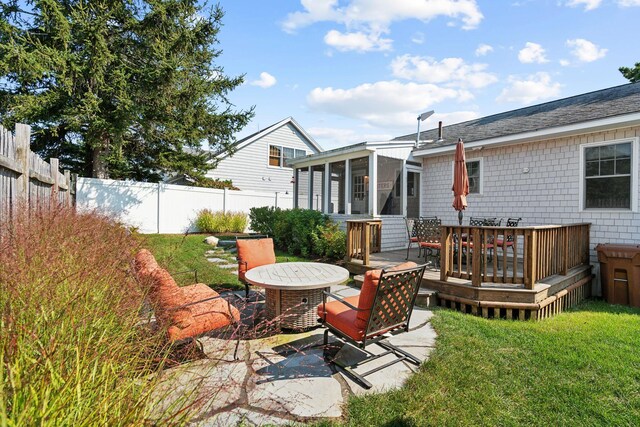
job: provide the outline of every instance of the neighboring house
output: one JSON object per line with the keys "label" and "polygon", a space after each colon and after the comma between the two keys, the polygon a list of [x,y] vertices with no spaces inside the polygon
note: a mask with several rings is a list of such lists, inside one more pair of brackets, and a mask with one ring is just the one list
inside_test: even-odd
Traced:
{"label": "neighboring house", "polygon": [[[330,176],[321,192],[325,201],[322,210],[339,218],[358,212],[383,219],[383,249],[406,245],[406,231],[400,224],[402,216],[439,216],[445,224],[457,224],[457,214],[451,207],[454,146],[459,137],[465,142],[471,190],[465,215],[465,225],[470,216],[522,217],[521,226],[591,222],[591,258],[596,261],[594,247],[599,243],[609,242],[638,244],[640,240],[639,180],[640,136],[640,82],[606,89],[477,119],[444,127],[441,141],[437,128],[420,133],[420,146],[411,149],[417,135],[407,135],[382,143],[361,143],[294,161],[298,188],[314,184],[304,179],[310,170],[316,171],[312,176],[330,167]],[[366,200],[368,208],[360,209],[360,199]],[[298,207],[309,203],[298,196]],[[419,209],[414,208],[418,197]]]}
{"label": "neighboring house", "polygon": [[293,169],[286,163],[291,159],[321,152],[322,149],[293,118],[289,117],[262,130],[235,142],[231,156],[228,152],[222,152],[217,155],[218,162],[217,166],[205,175],[211,179],[232,180],[233,185],[241,190],[245,190],[265,192],[290,192],[293,188]]}

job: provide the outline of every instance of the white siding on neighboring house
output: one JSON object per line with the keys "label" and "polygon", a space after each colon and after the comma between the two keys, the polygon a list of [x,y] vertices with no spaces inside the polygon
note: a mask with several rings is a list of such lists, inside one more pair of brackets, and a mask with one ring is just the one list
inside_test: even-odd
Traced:
{"label": "white siding on neighboring house", "polygon": [[291,123],[287,123],[264,136],[237,150],[232,156],[228,156],[222,159],[215,168],[207,173],[207,177],[224,180],[231,179],[234,185],[241,190],[279,192],[287,192],[292,193],[293,187],[292,181],[293,171],[290,167],[279,167],[269,166],[269,146],[274,145],[301,150],[305,150],[307,155],[318,152]]}
{"label": "white siding on neighboring house", "polygon": [[[640,212],[607,210],[580,210],[580,184],[582,179],[580,170],[581,144],[640,137],[640,127],[630,127],[607,132],[597,132],[571,137],[552,139],[517,145],[466,151],[467,162],[482,157],[483,194],[472,194],[468,196],[468,207],[464,212],[464,224],[468,224],[469,216],[502,217],[504,226],[507,217],[522,217],[521,226],[592,222],[590,241],[592,262],[597,262],[595,246],[600,243],[640,244]],[[457,224],[457,214],[452,207],[452,169],[453,154],[424,159],[422,179],[423,188],[422,215],[436,215],[443,219],[443,224]],[[635,169],[640,167],[636,160]]]}

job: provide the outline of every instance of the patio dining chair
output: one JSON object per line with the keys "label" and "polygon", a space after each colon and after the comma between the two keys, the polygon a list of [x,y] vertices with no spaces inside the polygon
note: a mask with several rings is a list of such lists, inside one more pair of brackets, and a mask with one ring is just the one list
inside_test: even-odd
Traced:
{"label": "patio dining chair", "polygon": [[[470,217],[470,226],[495,227],[499,227],[502,222],[502,218],[498,219],[497,217]],[[489,235],[489,239],[484,243],[484,249],[488,251],[488,260],[492,260],[493,255],[493,251],[495,246],[493,235]],[[464,238],[464,235],[461,244],[461,246],[465,249],[473,250],[474,246],[474,243],[470,237]],[[483,234],[481,231],[481,241],[484,241]]]}
{"label": "patio dining chair", "polygon": [[416,234],[416,230],[415,225],[418,220],[417,218],[410,218],[404,217],[406,227],[408,240],[406,260],[408,260],[409,256],[409,252],[411,248],[411,245],[415,243],[418,247],[419,251],[418,256],[419,258],[421,249],[418,244],[418,240]]}
{"label": "patio dining chair", "polygon": [[421,220],[416,225],[416,234],[420,248],[425,251],[425,264],[429,256],[435,259],[437,266],[440,257],[441,243],[441,232],[440,228],[441,224],[441,220],[437,219],[430,219],[428,220]]}
{"label": "patio dining chair", "polygon": [[[495,244],[496,248],[501,248],[504,252],[507,248],[511,247],[514,252],[514,243],[515,235],[507,233],[501,238],[496,239]],[[506,227],[518,227],[519,222],[523,219],[519,217],[517,218],[513,217],[508,218],[506,223]],[[499,264],[499,257],[498,259],[498,266]]]}
{"label": "patio dining chair", "polygon": [[256,267],[264,265],[276,263],[276,260],[273,239],[265,235],[249,235],[251,236],[239,237],[236,238],[238,269],[238,278],[245,286],[245,297],[249,298],[249,284],[245,278],[246,272]]}
{"label": "patio dining chair", "polygon": [[[328,345],[328,337],[329,331],[340,340],[360,348],[366,355],[365,359],[354,364],[347,364],[334,357],[329,361],[344,370],[346,374],[366,388],[371,388],[371,383],[364,377],[399,362],[406,361],[418,366],[422,362],[414,356],[386,341],[390,335],[408,331],[411,315],[426,266],[408,262],[389,269],[371,270],[366,273],[360,295],[344,298],[344,299],[325,291],[323,295],[323,303],[318,306],[319,322],[327,328],[324,333],[325,356]],[[394,360],[360,374],[353,369],[388,355],[394,355]],[[369,344],[375,344],[385,349],[382,353],[374,354],[366,348]],[[328,302],[327,297],[335,299]]]}

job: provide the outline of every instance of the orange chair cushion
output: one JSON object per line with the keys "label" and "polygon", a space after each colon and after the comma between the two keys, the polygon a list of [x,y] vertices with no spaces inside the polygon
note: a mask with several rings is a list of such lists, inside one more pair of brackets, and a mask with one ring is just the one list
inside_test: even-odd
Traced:
{"label": "orange chair cushion", "polygon": [[[324,310],[322,304],[319,305],[317,311],[319,317],[335,328],[357,341],[363,340],[364,334],[364,327],[356,327],[356,314],[357,312],[339,301],[331,301],[324,304]],[[359,295],[349,297],[343,299],[357,308],[358,305]]]}
{"label": "orange chair cushion", "polygon": [[499,238],[496,242],[497,246],[513,246],[514,242],[512,241],[506,241],[506,242],[500,239]]}
{"label": "orange chair cushion", "polygon": [[264,265],[273,264],[276,262],[273,240],[272,238],[262,238],[260,239],[245,239],[237,240],[238,276],[241,281],[245,281],[245,273],[253,268]]}
{"label": "orange chair cushion", "polygon": [[134,269],[136,274],[140,276],[145,276],[150,274],[151,272],[159,267],[154,257],[150,251],[146,249],[142,249],[135,255],[134,262]]}
{"label": "orange chair cushion", "polygon": [[430,242],[420,242],[420,246],[422,247],[426,247],[430,248],[439,249],[441,248],[441,244],[440,243]]}
{"label": "orange chair cushion", "polygon": [[418,242],[418,238],[416,237],[411,237],[410,240],[410,242]]}
{"label": "orange chair cushion", "polygon": [[[474,245],[473,242],[462,242],[462,246],[467,247],[473,248]],[[493,244],[487,243],[486,245],[485,243],[485,248],[487,249],[491,249],[495,246]]]}
{"label": "orange chair cushion", "polygon": [[[370,270],[365,273],[364,281],[362,287],[359,297],[358,308],[363,310],[358,311],[355,322],[355,328],[360,329],[365,329],[369,319],[375,296],[382,270]],[[406,262],[390,268],[386,271],[395,271],[417,267],[417,264],[413,262]]]}
{"label": "orange chair cushion", "polygon": [[[218,295],[219,294],[204,284],[200,283],[181,288],[188,302],[198,302],[188,307],[193,318],[193,322],[184,328],[178,325],[171,325],[168,329],[168,335],[170,340],[177,340],[197,336],[212,330],[219,329],[239,320],[240,314],[236,307],[232,305]],[[206,301],[201,301],[209,298],[216,298]]]}
{"label": "orange chair cushion", "polygon": [[157,268],[151,274],[152,280],[152,286],[149,293],[149,297],[154,308],[157,320],[163,325],[174,325],[181,328],[185,328],[192,324],[194,320],[188,307],[180,308],[176,308],[184,305],[189,302],[180,288],[170,274],[164,268]]}

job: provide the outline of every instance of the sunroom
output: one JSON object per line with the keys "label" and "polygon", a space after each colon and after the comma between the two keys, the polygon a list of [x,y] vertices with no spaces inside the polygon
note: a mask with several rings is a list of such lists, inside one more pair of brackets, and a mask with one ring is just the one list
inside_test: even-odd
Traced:
{"label": "sunroom", "polygon": [[413,142],[403,141],[385,141],[381,142],[364,142],[291,160],[287,163],[294,169],[294,207],[317,210],[329,215],[335,220],[342,223],[347,220],[372,218],[382,220],[381,251],[406,248],[407,234],[404,217],[420,217],[421,203],[421,184],[422,162],[412,157]]}

